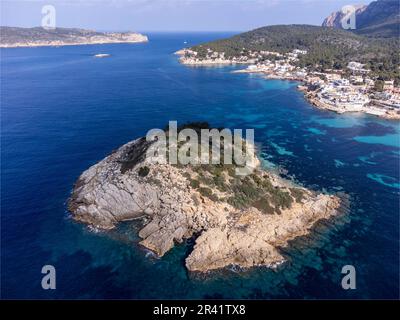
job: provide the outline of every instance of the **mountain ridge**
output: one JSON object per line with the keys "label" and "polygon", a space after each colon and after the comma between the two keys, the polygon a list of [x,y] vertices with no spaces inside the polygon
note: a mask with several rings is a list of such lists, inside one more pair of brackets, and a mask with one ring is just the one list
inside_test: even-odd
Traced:
{"label": "mountain ridge", "polygon": [[[356,14],[355,18],[356,25],[356,29],[352,30],[351,31],[357,34],[373,37],[383,37],[387,38],[394,37],[399,37],[400,33],[400,3],[396,0],[379,0],[371,2],[368,6],[359,5],[355,5],[356,9]],[[342,20],[345,16],[341,10],[332,13],[323,21],[322,26],[325,27],[331,27],[339,29],[342,29]]]}

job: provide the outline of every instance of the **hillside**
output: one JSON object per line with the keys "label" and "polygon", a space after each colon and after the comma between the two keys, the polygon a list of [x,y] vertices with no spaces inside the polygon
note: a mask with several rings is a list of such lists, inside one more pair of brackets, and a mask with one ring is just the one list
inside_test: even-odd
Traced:
{"label": "hillside", "polygon": [[115,43],[130,42],[144,42],[148,40],[146,36],[133,32],[125,32],[121,33],[117,32],[99,32],[91,30],[72,28],[57,28],[53,30],[47,30],[41,27],[30,28],[10,27],[0,26],[0,47],[13,47],[36,46],[51,46],[64,45],[87,44]]}
{"label": "hillside", "polygon": [[365,37],[343,30],[331,28],[305,25],[279,25],[263,27],[228,38],[198,45],[191,48],[200,58],[207,55],[208,50],[225,53],[225,57],[236,57],[245,55],[249,52],[271,51],[283,53],[290,52],[295,49],[303,49],[309,52],[305,55],[301,56],[297,64],[302,67],[314,68],[319,70],[332,69],[341,69],[351,61],[358,61],[365,64],[377,76],[384,78],[399,78],[400,59],[398,54],[400,41],[396,39],[382,39]]}

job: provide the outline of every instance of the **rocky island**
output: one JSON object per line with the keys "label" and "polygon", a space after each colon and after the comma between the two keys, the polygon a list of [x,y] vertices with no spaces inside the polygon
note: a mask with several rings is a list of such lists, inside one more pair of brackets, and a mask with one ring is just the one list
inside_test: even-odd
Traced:
{"label": "rocky island", "polygon": [[[108,230],[114,228],[123,220],[141,219],[142,227],[139,233],[141,240],[140,244],[161,257],[176,244],[192,237],[196,238],[193,250],[186,259],[186,267],[191,271],[204,272],[232,265],[236,265],[246,268],[256,266],[275,267],[285,261],[278,248],[287,246],[289,240],[309,234],[311,229],[317,221],[337,216],[344,201],[337,196],[319,193],[306,189],[261,168],[259,159],[254,155],[255,170],[250,174],[243,176],[235,175],[235,164],[205,165],[176,165],[156,163],[145,154],[154,142],[141,138],[124,145],[101,161],[83,172],[74,186],[68,205],[73,219],[101,230]],[[208,128],[207,123],[200,126]]]}
{"label": "rocky island", "polygon": [[48,30],[41,27],[30,28],[10,27],[1,26],[0,29],[1,38],[0,47],[6,48],[15,47],[58,46],[73,45],[94,44],[121,43],[134,43],[147,42],[148,40],[147,36],[134,32],[101,32],[90,30],[71,28],[57,28]]}

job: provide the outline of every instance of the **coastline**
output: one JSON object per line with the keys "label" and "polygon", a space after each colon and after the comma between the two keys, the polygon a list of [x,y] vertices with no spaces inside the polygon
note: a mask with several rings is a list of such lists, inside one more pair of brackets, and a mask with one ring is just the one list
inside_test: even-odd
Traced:
{"label": "coastline", "polygon": [[[334,112],[339,114],[348,113],[360,113],[369,115],[374,116],[388,120],[392,120],[399,121],[400,119],[400,114],[394,113],[396,112],[390,113],[385,113],[374,106],[370,106],[364,107],[364,110],[346,110],[342,108],[329,104],[323,102],[318,98],[316,94],[308,90],[304,85],[304,81],[302,85],[297,86],[298,90],[304,93],[304,98],[313,106],[319,109]],[[295,81],[301,81],[300,79]]]}
{"label": "coastline", "polygon": [[[393,120],[400,121],[400,113],[384,111],[375,106],[364,106],[363,109],[353,110],[349,110],[339,106],[325,103],[319,99],[316,92],[308,89],[307,83],[304,78],[292,76],[285,76],[275,74],[262,70],[241,69],[232,71],[232,73],[247,73],[263,75],[266,79],[286,80],[300,82],[300,83],[297,87],[298,90],[304,93],[304,98],[313,106],[319,109],[334,112],[339,114],[348,113],[361,113],[374,116],[388,120]],[[186,53],[193,54],[194,51],[186,49],[182,49],[174,53],[180,57],[179,60],[182,64],[190,66],[197,65],[197,66],[224,65],[251,64],[255,61],[234,61],[227,59],[222,60],[220,59],[211,60],[213,59],[202,60],[184,57]]]}
{"label": "coastline", "polygon": [[140,43],[145,43],[149,42],[149,41],[146,35],[146,39],[134,41],[104,41],[82,42],[65,42],[57,43],[59,42],[43,43],[20,43],[8,45],[9,44],[0,44],[0,48],[2,49],[11,48],[18,48],[51,47],[57,47],[70,46],[87,45],[116,44],[129,43],[133,44]]}
{"label": "coastline", "polygon": [[[296,89],[299,82],[275,80],[265,81],[262,75],[235,75],[230,72],[248,65],[199,67],[181,65],[173,53],[176,48],[196,42],[205,42],[226,34],[168,33],[151,36],[148,44],[82,46],[0,50],[3,54],[3,94],[14,98],[4,105],[3,115],[18,125],[4,127],[4,146],[8,156],[4,159],[4,171],[9,173],[5,180],[3,210],[4,218],[4,238],[16,240],[4,242],[4,299],[36,298],[51,295],[67,299],[156,299],[343,299],[350,295],[355,299],[393,299],[398,297],[398,272],[392,263],[397,261],[399,218],[397,206],[399,195],[396,183],[399,173],[395,164],[400,158],[397,137],[391,133],[398,123],[360,114],[339,115],[310,106]],[[328,220],[319,220],[309,235],[291,240],[285,248],[280,249],[289,261],[273,269],[264,266],[245,269],[234,266],[203,273],[187,272],[184,261],[194,244],[196,237],[186,240],[161,258],[138,243],[142,240],[137,236],[143,224],[139,219],[121,223],[115,230],[99,231],[73,220],[67,210],[66,203],[74,182],[83,171],[99,161],[122,144],[142,135],[148,128],[163,127],[165,114],[175,115],[179,122],[188,119],[207,120],[217,125],[233,128],[256,126],[256,140],[261,142],[258,149],[268,170],[275,170],[313,190],[342,191],[351,195],[351,211]],[[340,268],[348,263],[356,265],[362,288],[344,291],[340,289]],[[40,288],[40,268],[43,263],[55,264],[57,275],[57,289],[44,291]],[[75,75],[81,75],[83,80],[95,74],[96,80],[83,87],[81,81],[74,81]],[[96,60],[93,54],[103,52],[112,54],[111,58]],[[218,93],[218,99],[204,99],[198,93]],[[79,63],[71,63],[71,51],[81,56]],[[163,70],[148,70],[152,60],[161,66]],[[54,80],[65,74],[62,89]],[[37,57],[53,53],[58,55],[49,60]],[[308,128],[319,128],[321,135],[310,132]],[[147,87],[155,90],[142,90],[145,76]],[[134,53],[134,61],[123,58]],[[140,107],[131,107],[136,101]],[[40,79],[40,83],[29,79]]]}

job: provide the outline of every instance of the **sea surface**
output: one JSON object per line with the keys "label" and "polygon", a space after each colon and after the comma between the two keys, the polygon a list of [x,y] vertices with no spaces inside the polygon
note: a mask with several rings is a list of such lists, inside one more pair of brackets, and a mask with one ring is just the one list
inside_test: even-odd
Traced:
{"label": "sea surface", "polygon": [[[230,73],[236,67],[187,67],[180,64],[173,52],[183,47],[231,35],[218,33],[149,34],[150,42],[145,44],[123,44],[1,49],[1,294],[3,298],[86,298],[177,298],[275,298],[399,298],[399,195],[400,187],[399,156],[400,123],[363,115],[339,115],[313,108],[297,90],[295,82],[268,80],[256,75]],[[281,249],[289,261],[275,270],[262,267],[244,270],[233,267],[203,275],[189,274],[184,266],[184,260],[193,246],[193,238],[179,245],[159,260],[138,245],[138,222],[127,222],[110,232],[94,232],[70,219],[66,205],[72,186],[81,173],[124,143],[144,135],[151,128],[164,128],[169,120],[186,121],[208,121],[212,126],[232,128],[254,128],[256,140],[266,167],[284,172],[306,187],[327,192],[343,192],[351,196],[350,210],[336,221],[315,226],[314,236],[293,240],[288,248]],[[56,268],[56,290],[42,290],[42,266],[50,264]],[[354,265],[356,273],[356,290],[344,290],[341,286],[343,265]],[[106,58],[93,58],[98,52],[111,54]]]}

